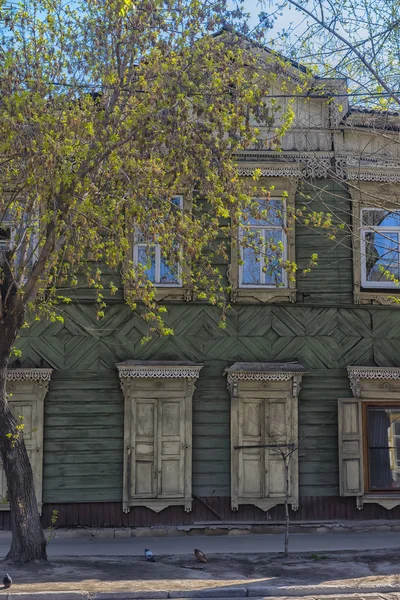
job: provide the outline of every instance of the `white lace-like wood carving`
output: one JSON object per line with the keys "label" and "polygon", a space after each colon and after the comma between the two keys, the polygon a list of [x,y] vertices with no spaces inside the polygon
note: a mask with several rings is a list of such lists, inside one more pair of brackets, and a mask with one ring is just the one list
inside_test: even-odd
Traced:
{"label": "white lace-like wood carving", "polygon": [[292,371],[253,371],[240,370],[227,372],[227,386],[233,396],[237,395],[237,385],[239,381],[279,381],[283,382],[293,380],[293,396],[298,396],[300,389],[300,385],[302,378],[303,371],[294,370]]}
{"label": "white lace-like wood carving", "polygon": [[400,380],[400,367],[364,367],[352,366],[347,368],[350,385],[354,397],[360,397],[360,379],[377,380],[385,380],[389,379],[394,380]]}
{"label": "white lace-like wood carving", "polygon": [[151,378],[155,379],[164,378],[175,378],[198,379],[202,365],[184,366],[176,366],[170,365],[166,366],[158,365],[144,366],[135,365],[129,366],[117,365],[119,373],[119,377],[127,379],[134,378]]}
{"label": "white lace-like wood carving", "polygon": [[[299,152],[282,152],[278,154],[271,151],[270,153],[264,152],[258,152],[253,155],[238,153],[237,158],[239,162],[238,169],[238,175],[245,177],[253,176],[255,170],[260,170],[262,177],[298,177],[325,178],[334,175],[352,180],[365,181],[375,181],[391,183],[400,182],[400,164],[385,160],[381,157],[364,159],[361,164],[359,157],[343,154],[322,154],[314,153],[306,154]],[[265,161],[269,164],[253,164],[256,162],[261,163]],[[243,163],[248,161],[248,165]]]}
{"label": "white lace-like wood carving", "polygon": [[37,368],[11,368],[7,370],[7,381],[50,381],[53,369]]}
{"label": "white lace-like wood carving", "polygon": [[400,367],[348,367],[348,371],[349,377],[354,377],[366,379],[396,379],[400,380]]}
{"label": "white lace-like wood carving", "polygon": [[228,373],[227,379],[228,383],[240,380],[269,381],[287,381],[291,379],[298,372],[263,372],[241,371],[237,371]]}

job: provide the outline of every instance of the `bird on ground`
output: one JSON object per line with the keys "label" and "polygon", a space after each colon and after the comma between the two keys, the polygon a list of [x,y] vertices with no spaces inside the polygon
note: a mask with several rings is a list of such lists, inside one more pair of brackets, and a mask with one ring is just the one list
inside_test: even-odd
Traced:
{"label": "bird on ground", "polygon": [[155,558],[153,554],[150,549],[145,549],[144,552],[146,560],[150,562],[155,562]]}
{"label": "bird on ground", "polygon": [[12,579],[9,574],[5,574],[4,578],[3,579],[3,584],[6,589],[10,588],[12,584]]}
{"label": "bird on ground", "polygon": [[199,562],[205,563],[209,562],[208,561],[205,555],[202,551],[198,549],[194,549],[194,553],[196,558]]}

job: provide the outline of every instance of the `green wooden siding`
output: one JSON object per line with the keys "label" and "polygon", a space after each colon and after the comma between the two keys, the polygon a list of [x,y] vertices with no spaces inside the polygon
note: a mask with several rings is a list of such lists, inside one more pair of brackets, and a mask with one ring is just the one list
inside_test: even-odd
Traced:
{"label": "green wooden siding", "polygon": [[55,369],[45,404],[44,502],[59,502],[120,500],[122,488],[123,399],[115,366],[116,362],[130,358],[145,359],[190,359],[204,363],[194,398],[193,425],[193,489],[195,494],[205,496],[230,495],[230,402],[223,373],[225,367],[236,361],[279,360],[299,360],[310,372],[305,375],[299,401],[300,451],[300,492],[302,496],[338,495],[336,402],[338,397],[349,397],[350,393],[345,367],[351,364],[367,364],[374,360],[378,365],[400,364],[400,312],[397,307],[359,307],[348,308],[295,305],[236,306],[231,311],[226,330],[218,329],[218,311],[212,307],[196,304],[172,305],[167,318],[175,330],[175,336],[155,340],[144,346],[139,342],[147,327],[137,314],[133,314],[122,304],[110,306],[103,321],[95,321],[95,307],[88,305],[67,306],[65,324],[36,323],[30,330],[25,330],[19,341],[23,366],[35,366],[42,361]]}
{"label": "green wooden siding", "polygon": [[[348,397],[350,393],[345,367],[352,364],[400,365],[400,309],[396,306],[352,306],[352,270],[350,244],[345,232],[336,241],[329,241],[319,231],[296,226],[296,251],[300,267],[305,267],[313,251],[319,254],[318,266],[308,275],[298,277],[298,300],[297,304],[235,305],[229,313],[226,330],[220,330],[218,310],[203,303],[173,303],[168,306],[167,322],[174,330],[174,336],[154,340],[143,346],[140,340],[149,330],[138,309],[134,314],[118,297],[109,304],[104,319],[98,321],[91,297],[83,288],[76,291],[76,302],[63,308],[65,323],[34,322],[30,328],[22,330],[17,346],[22,350],[21,366],[49,365],[54,371],[45,405],[44,478],[44,502],[120,501],[122,497],[123,401],[115,364],[128,359],[159,360],[193,360],[204,364],[194,397],[193,424],[193,493],[202,496],[230,496],[230,402],[223,370],[236,361],[278,361],[299,360],[310,372],[305,375],[299,401],[300,453],[300,492],[302,496],[338,495],[337,420],[336,403],[338,397]],[[349,201],[341,189],[333,183],[320,182],[319,189],[313,189],[312,209],[341,212],[341,219],[349,218]],[[298,196],[298,207],[305,202]]]}
{"label": "green wooden siding", "polygon": [[[298,265],[297,287],[299,300],[305,303],[320,303],[327,304],[352,303],[352,262],[351,239],[348,228],[338,231],[334,240],[329,240],[328,235],[331,231],[296,223],[296,261]],[[334,223],[350,224],[351,216],[351,206],[348,192],[344,189],[342,183],[323,180],[307,185],[296,196],[296,209],[306,208],[305,214],[311,211],[330,213]],[[306,276],[301,275],[301,271],[308,266],[312,253],[318,253],[318,265]]]}
{"label": "green wooden siding", "polygon": [[111,370],[102,371],[54,371],[50,388],[45,404],[44,480],[43,487],[45,502],[107,501],[120,500],[122,496],[123,407],[123,401],[117,373]]}

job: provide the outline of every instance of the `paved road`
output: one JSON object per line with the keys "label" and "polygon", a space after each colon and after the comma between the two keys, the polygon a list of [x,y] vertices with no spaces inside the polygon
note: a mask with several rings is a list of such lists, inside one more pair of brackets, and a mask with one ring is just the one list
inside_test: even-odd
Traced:
{"label": "paved road", "polygon": [[[200,548],[206,553],[248,553],[279,552],[283,551],[283,536],[273,534],[259,535],[196,536],[147,538],[142,537],[123,539],[95,539],[91,541],[87,539],[55,539],[51,541],[48,550],[50,556],[74,555],[72,556],[107,555],[111,556],[120,555],[143,555],[143,548],[151,548],[154,553],[167,555],[172,554],[177,555],[192,554],[194,548]],[[313,552],[351,550],[360,551],[367,550],[400,549],[400,533],[387,532],[310,534],[291,534],[290,539],[290,552]],[[6,539],[0,539],[0,557],[7,553],[10,542]]]}

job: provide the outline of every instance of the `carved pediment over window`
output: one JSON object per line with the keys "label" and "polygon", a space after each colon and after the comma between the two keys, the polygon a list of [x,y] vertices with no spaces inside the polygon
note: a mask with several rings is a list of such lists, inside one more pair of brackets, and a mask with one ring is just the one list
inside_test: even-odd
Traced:
{"label": "carved pediment over window", "polygon": [[50,381],[53,369],[39,368],[11,368],[7,370],[7,381]]}
{"label": "carved pediment over window", "polygon": [[354,397],[360,397],[361,393],[360,386],[360,380],[396,380],[400,381],[400,367],[376,367],[350,366],[347,368],[350,385]]}
{"label": "carved pediment over window", "polygon": [[237,382],[242,381],[280,381],[284,382],[293,379],[293,395],[297,396],[299,392],[299,385],[302,379],[302,375],[306,370],[300,363],[260,362],[237,362],[225,370],[227,374],[228,389],[231,389],[231,395],[236,395]]}
{"label": "carved pediment over window", "polygon": [[150,378],[154,379],[165,378],[175,378],[198,379],[202,365],[189,361],[139,361],[132,360],[117,364],[120,378],[126,379],[135,378]]}

